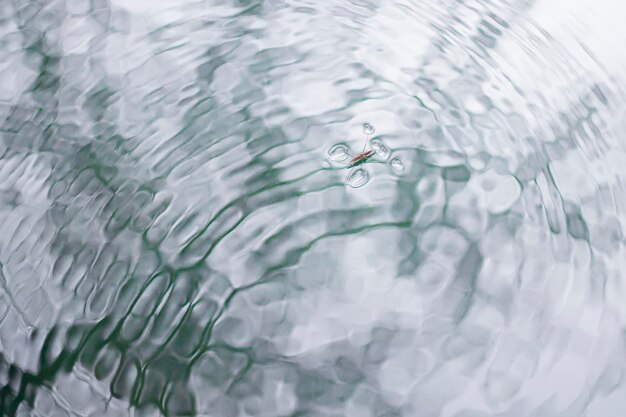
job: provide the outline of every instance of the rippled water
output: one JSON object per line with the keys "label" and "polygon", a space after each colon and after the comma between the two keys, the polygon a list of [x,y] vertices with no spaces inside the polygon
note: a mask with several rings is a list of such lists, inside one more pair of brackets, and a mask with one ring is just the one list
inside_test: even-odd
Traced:
{"label": "rippled water", "polygon": [[[0,412],[2,416],[212,416],[622,417],[626,406],[626,292],[623,224],[626,220],[626,151],[625,138],[626,8],[621,0],[388,0],[250,0],[2,0],[0,6]],[[362,163],[348,169],[350,159],[370,149],[374,153]]]}

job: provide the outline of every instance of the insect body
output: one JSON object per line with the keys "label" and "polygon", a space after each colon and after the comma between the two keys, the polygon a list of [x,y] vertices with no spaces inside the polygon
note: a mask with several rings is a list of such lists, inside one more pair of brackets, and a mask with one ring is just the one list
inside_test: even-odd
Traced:
{"label": "insect body", "polygon": [[368,151],[363,152],[355,156],[350,160],[348,164],[348,168],[352,167],[357,166],[365,162],[376,153],[372,150],[368,150]]}

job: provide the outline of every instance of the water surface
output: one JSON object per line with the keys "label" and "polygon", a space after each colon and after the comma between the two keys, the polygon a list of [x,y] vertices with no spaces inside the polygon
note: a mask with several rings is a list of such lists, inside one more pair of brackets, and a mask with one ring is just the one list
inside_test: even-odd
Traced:
{"label": "water surface", "polygon": [[[618,0],[579,1],[551,0],[238,1],[3,0],[0,7],[0,414],[10,416],[148,416],[621,417],[626,405],[624,240],[626,161],[625,131],[626,7]],[[351,172],[345,162],[365,148],[377,154]]]}

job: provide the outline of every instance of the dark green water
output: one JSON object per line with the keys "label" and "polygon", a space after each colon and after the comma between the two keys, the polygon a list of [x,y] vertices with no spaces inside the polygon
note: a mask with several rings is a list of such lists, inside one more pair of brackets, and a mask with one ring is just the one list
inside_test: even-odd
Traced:
{"label": "dark green water", "polygon": [[[1,0],[0,9],[0,416],[90,416],[621,417],[626,404],[624,240],[622,221],[626,221],[624,91],[626,8],[618,1],[497,0],[395,1]],[[346,169],[350,159],[366,149],[376,152],[353,169]]]}

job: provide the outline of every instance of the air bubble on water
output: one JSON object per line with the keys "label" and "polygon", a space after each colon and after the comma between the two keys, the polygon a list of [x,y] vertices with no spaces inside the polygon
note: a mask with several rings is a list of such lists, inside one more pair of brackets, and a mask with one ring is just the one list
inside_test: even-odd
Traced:
{"label": "air bubble on water", "polygon": [[367,135],[371,135],[375,132],[375,128],[369,123],[365,123],[364,125],[363,123],[363,132]]}
{"label": "air bubble on water", "polygon": [[405,168],[404,163],[398,158],[394,158],[391,162],[391,166],[393,171],[397,174],[400,174]]}
{"label": "air bubble on water", "polygon": [[334,145],[328,152],[329,156],[332,161],[339,162],[343,162],[349,158],[349,154],[347,146],[343,145]]}
{"label": "air bubble on water", "polygon": [[360,168],[355,170],[351,173],[347,179],[347,183],[354,188],[358,188],[361,187],[367,183],[369,179],[368,173],[364,169]]}
{"label": "air bubble on water", "polygon": [[389,155],[389,149],[381,142],[376,140],[371,142],[371,147],[379,158],[384,159],[386,159]]}

